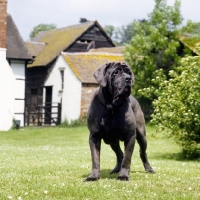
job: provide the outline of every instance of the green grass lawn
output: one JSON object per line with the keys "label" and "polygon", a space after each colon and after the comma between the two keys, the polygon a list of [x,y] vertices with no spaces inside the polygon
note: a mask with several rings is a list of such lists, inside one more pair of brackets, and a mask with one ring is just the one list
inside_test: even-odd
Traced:
{"label": "green grass lawn", "polygon": [[132,160],[130,176],[130,181],[126,182],[116,181],[117,175],[110,175],[109,172],[115,165],[115,156],[110,147],[102,142],[101,159],[101,179],[96,182],[83,182],[91,170],[91,160],[88,142],[88,131],[85,126],[73,128],[62,128],[58,127],[52,128],[28,128],[6,132],[0,132],[0,200],[7,199],[17,199],[38,200],[42,199],[55,200],[75,199],[76,200],[97,200],[118,199],[122,200],[129,199],[149,199],[163,199],[167,200],[172,199],[200,199],[200,161],[188,161],[178,159],[179,148],[172,139],[164,138],[162,133],[156,133],[155,128],[151,126],[147,126],[148,136],[148,153],[151,164],[156,171],[156,174],[149,174],[145,173],[140,159],[138,153],[138,145],[136,145]]}

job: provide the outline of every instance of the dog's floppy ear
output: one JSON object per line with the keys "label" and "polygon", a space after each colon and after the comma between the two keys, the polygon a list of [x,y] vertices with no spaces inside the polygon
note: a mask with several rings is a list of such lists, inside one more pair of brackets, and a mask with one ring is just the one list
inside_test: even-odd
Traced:
{"label": "dog's floppy ear", "polygon": [[105,87],[106,87],[107,83],[107,79],[106,72],[108,68],[109,68],[112,63],[107,63],[94,72],[94,77],[96,80],[100,85],[100,86]]}

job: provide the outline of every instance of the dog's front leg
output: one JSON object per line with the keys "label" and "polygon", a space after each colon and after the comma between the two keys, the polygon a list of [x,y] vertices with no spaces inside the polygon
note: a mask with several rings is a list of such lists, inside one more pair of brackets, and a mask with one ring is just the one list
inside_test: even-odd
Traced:
{"label": "dog's front leg", "polygon": [[129,179],[129,175],[131,162],[131,158],[133,153],[135,142],[135,138],[136,138],[135,134],[131,136],[130,136],[124,141],[125,147],[124,160],[123,158],[121,169],[120,171],[117,179],[120,180],[124,181],[128,181]]}
{"label": "dog's front leg", "polygon": [[90,146],[92,161],[92,171],[90,175],[84,180],[87,181],[95,181],[99,179],[100,177],[100,155],[101,143],[101,139],[96,137],[95,138],[93,134],[90,134],[89,142]]}

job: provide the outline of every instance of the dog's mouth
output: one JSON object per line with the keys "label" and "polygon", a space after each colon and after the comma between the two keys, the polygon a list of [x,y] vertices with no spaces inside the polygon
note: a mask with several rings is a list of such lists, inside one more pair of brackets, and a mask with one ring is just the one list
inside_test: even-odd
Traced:
{"label": "dog's mouth", "polygon": [[130,96],[131,92],[131,86],[126,86],[124,90],[125,96],[128,97]]}
{"label": "dog's mouth", "polygon": [[122,92],[114,97],[113,102],[113,104],[117,105],[118,104],[121,102],[122,102],[123,99],[126,99],[127,100],[131,93],[131,87],[130,86],[126,86],[123,91],[124,92]]}

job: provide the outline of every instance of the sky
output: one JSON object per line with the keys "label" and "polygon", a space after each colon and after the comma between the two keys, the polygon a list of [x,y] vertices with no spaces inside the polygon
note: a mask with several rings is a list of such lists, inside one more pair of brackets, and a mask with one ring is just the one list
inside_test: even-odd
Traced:
{"label": "sky", "polygon": [[[85,18],[89,20],[97,20],[103,28],[106,25],[112,25],[115,27],[119,27],[127,25],[136,19],[148,19],[148,14],[152,12],[155,4],[155,0],[8,0],[8,12],[12,17],[22,37],[25,41],[29,40],[29,35],[33,28],[41,23],[46,24],[55,24],[59,28],[66,27],[72,25],[78,24],[81,18]],[[199,12],[200,6],[200,0],[181,0],[181,13],[185,24],[187,20],[191,20],[194,22],[200,22],[200,16]],[[167,4],[171,6],[174,5],[174,0],[167,0]]]}

